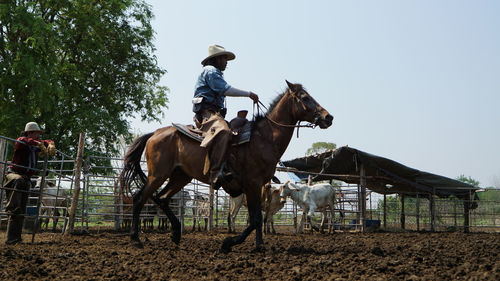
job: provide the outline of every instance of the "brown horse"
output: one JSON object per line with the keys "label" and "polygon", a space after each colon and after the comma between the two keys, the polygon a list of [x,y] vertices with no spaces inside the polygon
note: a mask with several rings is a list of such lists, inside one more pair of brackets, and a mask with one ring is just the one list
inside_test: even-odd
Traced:
{"label": "brown horse", "polygon": [[[328,128],[332,123],[333,117],[310,96],[300,84],[294,84],[287,81],[288,89],[274,100],[266,114],[257,117],[254,123],[250,142],[229,148],[228,165],[238,174],[228,183],[223,185],[223,189],[233,197],[245,193],[247,200],[250,219],[250,224],[240,235],[226,238],[220,250],[226,253],[230,251],[232,246],[242,243],[252,231],[256,229],[256,249],[260,251],[263,245],[262,232],[262,220],[260,191],[262,186],[271,180],[278,162],[285,151],[292,137],[297,123],[301,121],[306,121],[318,126],[323,129]],[[157,130],[153,133],[146,134],[136,139],[127,152],[124,160],[125,166],[121,176],[122,188],[129,187],[132,182],[138,183],[143,186],[134,195],[134,202],[131,238],[138,246],[142,245],[139,238],[139,215],[146,201],[151,197],[166,214],[172,225],[172,240],[178,244],[181,237],[181,228],[180,223],[168,205],[168,200],[194,178],[205,183],[209,182],[209,176],[203,173],[204,164],[207,150],[198,143],[178,132],[176,128],[169,126]],[[140,166],[141,157],[144,149],[146,154],[148,173],[147,178]],[[153,194],[168,178],[168,184],[157,194]]]}

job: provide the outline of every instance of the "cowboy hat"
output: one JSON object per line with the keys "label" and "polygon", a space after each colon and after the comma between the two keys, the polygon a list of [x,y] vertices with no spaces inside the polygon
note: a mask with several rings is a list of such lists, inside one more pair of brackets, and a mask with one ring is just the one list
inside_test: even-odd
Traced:
{"label": "cowboy hat", "polygon": [[217,56],[226,55],[228,60],[232,60],[235,59],[235,54],[231,52],[225,50],[225,48],[219,45],[212,45],[208,47],[208,56],[200,63],[204,66],[209,59]]}
{"label": "cowboy hat", "polygon": [[32,131],[39,132],[43,132],[40,127],[36,122],[28,122],[25,126],[24,132],[34,132]]}

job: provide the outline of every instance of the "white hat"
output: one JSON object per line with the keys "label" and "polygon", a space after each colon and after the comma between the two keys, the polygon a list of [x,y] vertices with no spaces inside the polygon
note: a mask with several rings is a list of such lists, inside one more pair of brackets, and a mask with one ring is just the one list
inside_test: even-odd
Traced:
{"label": "white hat", "polygon": [[203,65],[205,65],[206,61],[209,59],[217,56],[226,55],[228,60],[232,60],[235,59],[235,54],[231,52],[225,50],[225,48],[219,45],[212,45],[208,47],[208,56],[200,63]]}
{"label": "white hat", "polygon": [[28,132],[35,131],[42,132],[42,131],[39,126],[36,122],[29,122],[25,125],[25,129],[24,132]]}

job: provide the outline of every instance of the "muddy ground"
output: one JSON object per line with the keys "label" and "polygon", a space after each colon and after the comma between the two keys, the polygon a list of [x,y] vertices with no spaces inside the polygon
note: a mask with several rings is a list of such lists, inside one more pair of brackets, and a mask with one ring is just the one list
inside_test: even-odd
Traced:
{"label": "muddy ground", "polygon": [[[265,253],[252,253],[254,235],[243,244],[235,247],[230,254],[218,254],[222,240],[229,234],[218,232],[185,234],[180,246],[176,247],[165,233],[145,233],[140,237],[147,240],[143,249],[132,247],[126,235],[112,232],[96,233],[85,236],[64,236],[48,233],[38,234],[34,244],[28,243],[12,246],[2,245],[6,234],[2,232],[0,236],[0,280],[284,280],[500,280],[500,234],[475,233],[471,234],[455,233],[340,233],[329,235],[312,234],[296,235],[265,235]],[[31,241],[31,235],[23,235],[24,241]]]}

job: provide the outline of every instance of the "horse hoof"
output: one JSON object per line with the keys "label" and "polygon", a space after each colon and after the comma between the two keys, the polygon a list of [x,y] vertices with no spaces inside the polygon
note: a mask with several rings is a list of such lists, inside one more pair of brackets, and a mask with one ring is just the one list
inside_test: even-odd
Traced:
{"label": "horse hoof", "polygon": [[254,253],[265,253],[265,248],[262,246],[258,246],[250,252]]}
{"label": "horse hoof", "polygon": [[144,244],[140,241],[133,241],[132,243],[134,247],[141,249],[145,248],[144,247]]}
{"label": "horse hoof", "polygon": [[179,245],[181,242],[181,232],[179,231],[174,231],[173,230],[172,235],[170,239],[172,239],[172,243],[173,242],[177,245]]}
{"label": "horse hoof", "polygon": [[224,239],[223,243],[219,251],[221,253],[226,254],[230,252],[231,252],[232,242],[231,238],[229,237],[225,239]]}
{"label": "horse hoof", "polygon": [[177,246],[178,245],[180,244],[181,236],[179,235],[174,235],[176,234],[172,235],[171,239],[173,243],[174,242]]}
{"label": "horse hoof", "polygon": [[219,250],[219,253],[224,254],[229,254],[227,253],[231,252],[231,248],[230,247],[226,247],[222,246]]}

